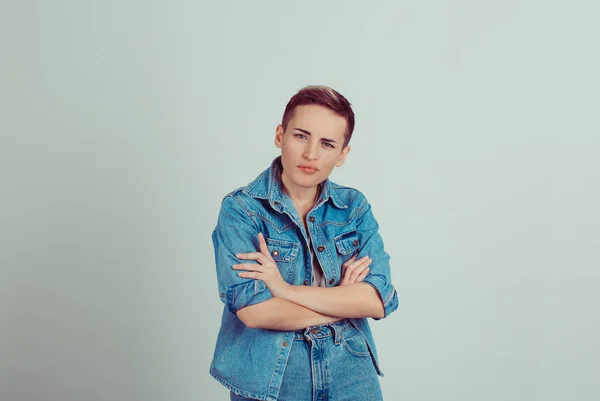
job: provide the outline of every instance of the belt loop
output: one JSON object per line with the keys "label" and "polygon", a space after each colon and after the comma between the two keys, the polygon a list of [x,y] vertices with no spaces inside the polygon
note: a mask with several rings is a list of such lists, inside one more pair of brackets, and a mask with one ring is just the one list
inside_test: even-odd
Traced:
{"label": "belt loop", "polygon": [[341,334],[341,327],[334,325],[336,324],[331,324],[332,331],[334,332],[334,343],[336,346],[340,344]]}
{"label": "belt loop", "polygon": [[312,344],[313,339],[311,335],[310,334],[310,329],[308,327],[303,331],[304,340]]}

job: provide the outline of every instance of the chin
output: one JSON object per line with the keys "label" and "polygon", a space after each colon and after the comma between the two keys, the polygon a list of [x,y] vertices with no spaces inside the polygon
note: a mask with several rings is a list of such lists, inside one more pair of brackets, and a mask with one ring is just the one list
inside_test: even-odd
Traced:
{"label": "chin", "polygon": [[304,177],[300,176],[295,180],[295,184],[307,188],[317,186],[321,181],[322,183],[323,179],[316,177]]}

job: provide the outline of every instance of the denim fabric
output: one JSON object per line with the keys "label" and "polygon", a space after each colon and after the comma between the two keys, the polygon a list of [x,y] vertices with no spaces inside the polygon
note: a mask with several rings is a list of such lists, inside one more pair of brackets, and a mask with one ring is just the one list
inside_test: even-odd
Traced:
{"label": "denim fabric", "polygon": [[[389,256],[385,251],[370,205],[360,191],[335,184],[328,180],[321,183],[320,196],[307,216],[309,236],[290,198],[282,191],[280,158],[276,158],[269,168],[248,185],[231,192],[223,200],[216,228],[212,234],[220,299],[224,304],[222,321],[210,370],[212,376],[236,394],[253,399],[276,401],[282,388],[282,383],[295,335],[293,331],[279,331],[247,328],[235,314],[240,308],[270,299],[272,295],[263,282],[239,277],[231,266],[241,262],[234,255],[258,250],[258,232],[262,232],[268,247],[284,279],[292,285],[308,285],[312,280],[312,254],[309,237],[329,287],[337,286],[341,282],[341,264],[357,253],[358,258],[369,255],[372,259],[371,269],[364,281],[375,288],[382,300],[386,317],[398,307],[396,292],[391,282]],[[379,366],[376,348],[367,318],[346,320],[364,337],[370,361],[378,374],[383,376]]]}
{"label": "denim fabric", "polygon": [[[277,400],[282,401],[334,401],[338,400],[351,401],[382,401],[382,395],[377,372],[372,362],[366,339],[347,319],[333,324],[310,327],[304,330],[296,331]],[[231,400],[241,401],[253,399],[237,395],[231,391],[230,396]]]}

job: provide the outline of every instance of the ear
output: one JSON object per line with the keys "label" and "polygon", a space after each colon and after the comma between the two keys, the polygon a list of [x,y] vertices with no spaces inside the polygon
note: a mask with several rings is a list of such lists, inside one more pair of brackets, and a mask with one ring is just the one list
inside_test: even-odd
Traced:
{"label": "ear", "polygon": [[281,149],[282,147],[282,143],[284,131],[283,125],[279,124],[276,129],[275,141],[274,142],[276,147]]}
{"label": "ear", "polygon": [[347,156],[350,151],[350,146],[346,146],[342,151],[340,157],[339,155],[338,161],[334,164],[338,167],[341,167],[343,164]]}

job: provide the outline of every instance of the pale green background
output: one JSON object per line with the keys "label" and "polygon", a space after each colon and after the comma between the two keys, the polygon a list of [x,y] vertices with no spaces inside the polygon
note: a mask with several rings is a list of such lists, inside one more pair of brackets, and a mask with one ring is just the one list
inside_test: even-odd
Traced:
{"label": "pale green background", "polygon": [[226,400],[228,392],[207,374],[221,315],[210,236],[223,194],[252,180],[277,154],[272,138],[288,98],[305,84],[329,84],[347,96],[355,107],[357,124],[348,163],[332,175],[335,181],[361,189],[371,201],[390,255],[400,306],[390,318],[373,324],[385,374],[382,384],[386,400],[505,401],[600,400],[599,380],[600,170],[598,4],[592,1],[476,1],[366,2],[33,1],[0,1],[0,401],[144,400],[161,401]]}

